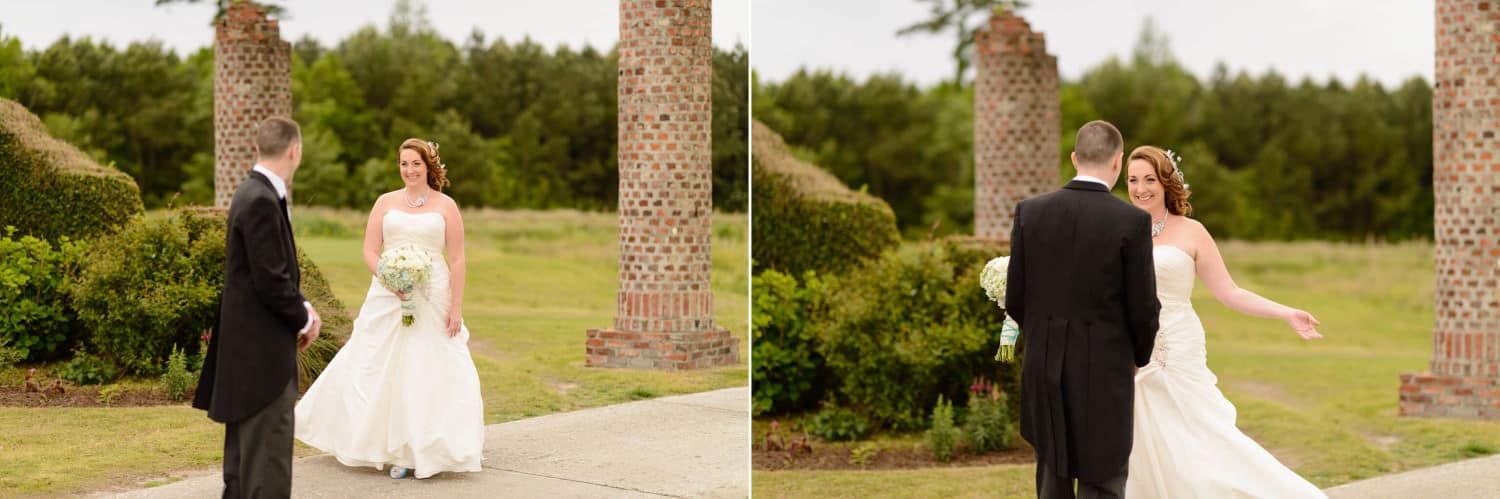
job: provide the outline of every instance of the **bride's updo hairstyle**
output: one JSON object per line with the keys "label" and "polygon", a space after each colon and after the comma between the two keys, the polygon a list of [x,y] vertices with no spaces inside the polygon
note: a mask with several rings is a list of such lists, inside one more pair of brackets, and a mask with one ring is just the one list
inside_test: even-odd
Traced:
{"label": "bride's updo hairstyle", "polygon": [[446,168],[438,154],[438,143],[414,138],[409,138],[402,142],[398,150],[398,155],[401,150],[409,149],[416,152],[427,166],[427,183],[431,189],[441,192],[443,187],[451,184],[446,177]]}
{"label": "bride's updo hairstyle", "polygon": [[1159,183],[1162,185],[1165,196],[1164,203],[1168,212],[1175,215],[1186,216],[1191,215],[1192,207],[1188,200],[1191,194],[1175,162],[1167,155],[1166,151],[1154,146],[1141,146],[1134,149],[1129,156],[1127,164],[1136,160],[1143,160],[1152,165]]}

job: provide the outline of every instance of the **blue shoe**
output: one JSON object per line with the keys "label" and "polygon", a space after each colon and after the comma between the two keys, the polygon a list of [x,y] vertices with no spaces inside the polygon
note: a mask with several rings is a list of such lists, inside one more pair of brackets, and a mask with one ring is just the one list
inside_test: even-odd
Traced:
{"label": "blue shoe", "polygon": [[392,465],[389,471],[389,477],[393,479],[402,479],[408,477],[412,469]]}

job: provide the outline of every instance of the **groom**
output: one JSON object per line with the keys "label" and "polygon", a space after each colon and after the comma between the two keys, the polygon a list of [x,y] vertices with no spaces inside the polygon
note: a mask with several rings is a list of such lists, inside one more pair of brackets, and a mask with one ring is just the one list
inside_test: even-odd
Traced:
{"label": "groom", "polygon": [[300,292],[300,277],[287,204],[288,186],[301,160],[300,129],[291,119],[273,117],[259,123],[255,143],[258,155],[257,164],[235,192],[228,212],[224,288],[215,331],[212,335],[192,407],[207,410],[210,419],[226,424],[223,477],[225,498],[290,497],[294,405],[298,390],[297,352],[311,344],[319,334],[322,319]]}
{"label": "groom", "polygon": [[1079,174],[1061,190],[1022,201],[1015,209],[1005,308],[1026,336],[1021,381],[1021,435],[1035,448],[1037,461],[1036,487],[1039,498],[1069,498],[1078,497],[1122,498],[1132,443],[1134,370],[1148,363],[1158,326],[1159,304],[1156,293],[1149,215],[1109,193],[1121,172],[1123,141],[1119,130],[1105,121],[1093,121],[1078,129],[1072,161]]}

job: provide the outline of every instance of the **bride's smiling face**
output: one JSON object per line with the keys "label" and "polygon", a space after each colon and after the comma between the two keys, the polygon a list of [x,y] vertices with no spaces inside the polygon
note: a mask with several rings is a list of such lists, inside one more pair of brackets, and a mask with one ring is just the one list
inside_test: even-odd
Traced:
{"label": "bride's smiling face", "polygon": [[1130,162],[1127,174],[1127,187],[1132,203],[1141,209],[1150,210],[1163,207],[1165,202],[1164,189],[1157,176],[1154,166],[1147,161],[1138,159]]}
{"label": "bride's smiling face", "polygon": [[403,182],[407,187],[414,188],[418,188],[427,183],[427,165],[422,159],[421,155],[414,150],[410,149],[401,149],[399,158],[400,170]]}

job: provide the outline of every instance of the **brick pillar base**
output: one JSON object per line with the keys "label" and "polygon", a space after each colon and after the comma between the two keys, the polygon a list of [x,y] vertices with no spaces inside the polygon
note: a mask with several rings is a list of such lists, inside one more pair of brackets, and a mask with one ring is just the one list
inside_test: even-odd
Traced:
{"label": "brick pillar base", "polygon": [[739,343],[726,328],[717,328],[713,331],[697,332],[653,333],[622,332],[612,329],[588,329],[586,367],[610,367],[643,368],[675,371],[726,366],[737,364],[739,356]]}
{"label": "brick pillar base", "polygon": [[1480,418],[1500,418],[1500,380],[1491,377],[1473,376],[1466,377],[1434,375],[1429,372],[1401,374],[1399,414],[1405,416]]}
{"label": "brick pillar base", "polygon": [[1500,85],[1493,76],[1500,40],[1493,32],[1497,15],[1490,0],[1439,0],[1435,2],[1435,65],[1433,93],[1433,171],[1435,258],[1433,357],[1427,372],[1402,374],[1399,407],[1402,416],[1431,416],[1500,419],[1500,303],[1495,293],[1500,273],[1494,259],[1500,255],[1500,242],[1493,236],[1500,231],[1494,209],[1500,201],[1500,162],[1493,159],[1500,125],[1494,118],[1500,110]]}

